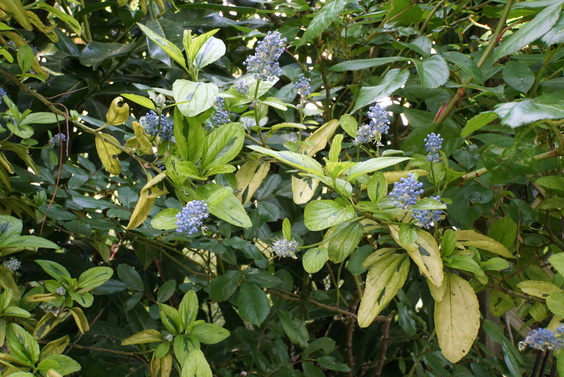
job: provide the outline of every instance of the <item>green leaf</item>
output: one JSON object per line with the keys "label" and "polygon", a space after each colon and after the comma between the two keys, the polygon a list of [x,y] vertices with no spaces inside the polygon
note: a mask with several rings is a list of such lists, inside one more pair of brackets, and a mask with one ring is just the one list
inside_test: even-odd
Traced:
{"label": "green leaf", "polygon": [[552,255],[548,260],[555,270],[559,272],[562,275],[564,275],[564,253],[557,253],[559,254]]}
{"label": "green leaf", "polygon": [[239,271],[229,270],[223,275],[219,275],[214,278],[210,285],[210,297],[213,301],[220,302],[228,300],[233,294],[237,290],[239,281],[241,275]]}
{"label": "green leaf", "polygon": [[241,318],[255,325],[259,326],[266,318],[270,310],[269,301],[262,289],[259,288],[256,284],[244,282],[240,288],[237,300],[237,305]]}
{"label": "green leaf", "polygon": [[4,215],[0,215],[0,246],[5,241],[15,236],[19,236],[22,232],[23,224],[21,220],[11,216]]}
{"label": "green leaf", "polygon": [[351,219],[355,216],[354,208],[350,205],[346,205],[344,206],[332,200],[317,200],[309,203],[306,207],[304,213],[304,222],[307,228],[312,231],[322,230],[342,223]]}
{"label": "green leaf", "polygon": [[490,229],[488,236],[502,243],[502,245],[509,249],[515,242],[517,234],[517,225],[510,216],[505,216],[504,218],[500,219],[493,224]]}
{"label": "green leaf", "polygon": [[345,7],[349,1],[343,0],[329,0],[322,6],[320,10],[309,24],[306,30],[300,39],[295,43],[296,47],[302,46],[309,42],[319,35],[329,27],[332,22],[336,20],[339,14]]}
{"label": "green leaf", "polygon": [[546,303],[550,311],[557,316],[562,317],[564,317],[564,292],[557,292],[550,294],[546,299]]}
{"label": "green leaf", "polygon": [[1,248],[7,248],[14,249],[11,251],[18,250],[31,249],[40,248],[59,249],[58,245],[46,239],[40,237],[34,236],[29,236],[21,236],[13,237],[8,240],[4,242],[0,245]]}
{"label": "green leaf", "polygon": [[475,116],[468,121],[465,126],[461,132],[461,137],[466,137],[470,135],[474,132],[480,129],[493,121],[498,118],[498,114],[492,111],[486,111],[488,112],[483,112]]}
{"label": "green leaf", "polygon": [[564,43],[564,15],[561,14],[559,19],[552,29],[548,32],[542,37],[542,41],[548,45]]}
{"label": "green leaf", "polygon": [[43,112],[36,112],[30,114],[26,116],[23,123],[26,124],[50,124],[55,123],[58,121],[64,121],[65,119],[64,117],[53,113]]}
{"label": "green leaf", "polygon": [[508,37],[503,39],[494,53],[494,60],[496,61],[503,57],[511,54],[520,50],[541,37],[549,31],[556,23],[559,17],[562,3],[560,2],[547,7],[536,15],[534,19],[525,24],[524,26]]}
{"label": "green leaf", "polygon": [[153,329],[146,329],[131,336],[123,340],[121,344],[123,346],[139,344],[143,344],[160,342],[164,339],[160,331]]}
{"label": "green leaf", "polygon": [[314,340],[304,349],[303,354],[303,359],[307,359],[310,355],[319,350],[323,350],[324,354],[331,354],[335,350],[336,346],[336,341],[328,337],[321,337]]}
{"label": "green leaf", "polygon": [[156,229],[165,230],[177,229],[177,214],[181,211],[173,208],[168,208],[159,212],[151,221],[151,226]]}
{"label": "green leaf", "polygon": [[54,368],[59,374],[63,376],[80,371],[82,366],[76,361],[68,356],[64,355],[50,355],[41,361],[50,360],[57,362],[59,366]]}
{"label": "green leaf", "polygon": [[144,284],[142,279],[138,272],[132,266],[125,264],[119,264],[117,270],[118,276],[120,280],[126,284],[131,289],[137,291],[144,292]]}
{"label": "green leaf", "polygon": [[[259,103],[261,103],[269,106],[279,110],[286,111],[287,107],[285,103],[281,100],[275,97],[269,97],[263,100],[259,100]],[[298,128],[300,128],[299,126],[298,124]]]}
{"label": "green leaf", "polygon": [[473,59],[462,53],[454,51],[448,51],[443,54],[443,57],[450,62],[454,64],[476,82],[480,83],[484,81],[483,73],[482,72]]}
{"label": "green leaf", "polygon": [[8,324],[8,329],[6,337],[6,342],[11,354],[25,365],[32,366],[36,364],[39,359],[40,351],[39,345],[34,337],[20,326],[14,323]]}
{"label": "green leaf", "polygon": [[174,98],[181,113],[187,117],[194,117],[212,107],[219,92],[217,85],[211,83],[195,82],[178,78],[173,84],[172,88]]}
{"label": "green leaf", "polygon": [[56,262],[47,260],[35,260],[42,268],[45,272],[55,279],[61,282],[66,282],[66,283],[70,282],[71,276],[67,269],[63,266]]}
{"label": "green leaf", "polygon": [[297,319],[292,318],[292,314],[289,312],[282,309],[279,313],[279,318],[285,333],[288,337],[292,343],[300,345],[302,347],[306,347],[309,339],[309,335],[307,330],[306,323]]}
{"label": "green leaf", "polygon": [[405,244],[412,244],[416,242],[418,236],[416,230],[412,227],[407,224],[401,224],[398,234],[398,236],[401,242]]}
{"label": "green leaf", "polygon": [[360,327],[368,327],[376,317],[395,296],[404,284],[407,278],[410,263],[406,255],[397,254],[393,253],[386,256],[380,259],[375,263],[371,265],[366,278],[365,290],[360,305],[358,313],[358,323]]}
{"label": "green leaf", "polygon": [[550,95],[543,95],[532,100],[526,99],[521,101],[506,103],[496,106],[495,112],[499,115],[502,123],[514,128],[540,120],[549,119],[560,119],[564,118],[564,106],[561,101]]}
{"label": "green leaf", "polygon": [[226,49],[225,43],[220,39],[214,37],[210,37],[203,45],[199,50],[194,60],[194,65],[198,70],[216,61],[225,55]]}
{"label": "green leaf", "polygon": [[409,157],[377,157],[379,158],[374,158],[358,163],[345,171],[348,181],[351,181],[360,176],[369,173],[389,167],[410,159]]}
{"label": "green leaf", "polygon": [[146,108],[153,110],[156,110],[154,103],[148,98],[139,95],[133,94],[123,93],[125,94],[119,94],[123,97]]}
{"label": "green leaf", "polygon": [[202,168],[209,169],[228,163],[239,154],[243,146],[245,137],[245,131],[243,125],[240,123],[230,123],[221,126],[209,134],[205,140],[202,159]]}
{"label": "green leaf", "polygon": [[363,226],[358,222],[344,222],[328,230],[324,238],[329,240],[326,247],[328,248],[328,259],[334,263],[341,263],[356,249],[363,235]]}
{"label": "green leaf", "polygon": [[452,255],[449,260],[445,261],[445,265],[451,268],[472,272],[476,276],[477,280],[483,284],[487,284],[488,279],[484,272],[478,263],[471,256],[462,254],[458,254],[456,255]]}
{"label": "green leaf", "polygon": [[413,62],[417,68],[417,72],[422,86],[426,88],[436,88],[445,84],[449,76],[449,70],[448,65],[442,56],[438,55],[432,55],[431,57],[423,60],[422,61],[414,59]]}
{"label": "green leaf", "polygon": [[321,269],[328,260],[328,250],[323,247],[318,247],[320,248],[315,248],[307,250],[304,254],[302,258],[303,267],[306,272],[311,273],[315,273],[321,270]]}
{"label": "green leaf", "polygon": [[488,251],[506,258],[514,259],[516,257],[504,246],[499,242],[491,238],[484,235],[478,233],[472,230],[460,230],[455,232],[456,237],[459,243],[464,246],[471,246]]}
{"label": "green leaf", "polygon": [[517,90],[523,93],[527,93],[533,85],[535,80],[535,76],[527,66],[519,62],[515,61],[510,61],[505,64],[502,72],[502,76],[508,85]]}
{"label": "green leaf", "polygon": [[406,69],[401,70],[395,68],[388,71],[379,85],[370,87],[364,87],[360,89],[355,107],[351,113],[355,112],[361,108],[373,103],[382,98],[387,97],[394,93],[398,89],[402,87],[406,83],[409,76],[409,71]]}
{"label": "green leaf", "polygon": [[184,295],[180,304],[178,312],[181,319],[181,325],[182,329],[188,329],[196,319],[197,314],[199,306],[198,298],[196,294],[192,289]]}
{"label": "green leaf", "polygon": [[350,136],[354,138],[356,136],[358,128],[358,123],[355,118],[348,114],[345,114],[341,116],[339,120],[339,124],[340,124],[342,129]]}
{"label": "green leaf", "polygon": [[339,63],[330,68],[333,71],[339,72],[361,70],[386,65],[400,61],[409,61],[411,59],[397,56],[392,57],[388,57],[365,59],[360,59],[347,61]]}
{"label": "green leaf", "polygon": [[535,183],[545,188],[552,190],[560,191],[564,191],[564,177],[560,176],[545,176],[536,180]]}
{"label": "green leaf", "polygon": [[215,216],[229,223],[243,228],[247,228],[253,225],[242,204],[232,192],[231,187],[225,187],[215,184],[209,184],[198,189],[198,192],[203,200],[207,203],[209,212]]}
{"label": "green leaf", "polygon": [[445,277],[446,290],[443,299],[435,304],[434,319],[437,336],[441,350],[446,359],[453,363],[457,362],[469,352],[473,343],[477,336],[480,325],[480,314],[478,300],[476,295],[471,285],[465,280],[459,276],[448,272]]}
{"label": "green leaf", "polygon": [[399,237],[399,227],[395,225],[390,225],[389,228],[392,236],[396,242],[408,252],[413,261],[417,264],[421,271],[436,287],[440,287],[442,285],[444,276],[443,265],[438,245],[432,235],[425,231],[420,229],[416,231],[418,236],[416,242],[413,244],[406,244],[401,241]]}
{"label": "green leaf", "polygon": [[139,27],[145,34],[149,38],[165,51],[165,53],[171,57],[178,64],[185,69],[187,68],[185,60],[183,55],[180,49],[175,45],[164,37],[158,34],[146,26],[140,23],[136,23]]}
{"label": "green leaf", "polygon": [[337,361],[334,357],[326,355],[321,357],[316,360],[318,364],[324,368],[343,372],[348,372],[351,370],[350,369],[346,364],[337,362]]}
{"label": "green leaf", "polygon": [[177,286],[176,281],[171,279],[171,280],[166,281],[158,290],[157,297],[157,302],[161,303],[166,301],[171,298],[175,291]]}
{"label": "green leaf", "polygon": [[78,280],[78,286],[82,292],[86,292],[92,289],[101,285],[111,278],[113,274],[113,270],[109,267],[100,266],[98,267],[94,267],[87,270],[81,274]]}
{"label": "green leaf", "polygon": [[163,324],[170,333],[176,335],[180,334],[184,327],[185,320],[181,316],[178,310],[168,305],[160,303],[159,306],[159,315],[161,320]]}
{"label": "green leaf", "polygon": [[262,154],[273,157],[282,162],[293,167],[320,177],[323,176],[323,170],[320,164],[315,160],[313,158],[306,155],[288,151],[276,151],[261,147],[252,145],[247,147]]}
{"label": "green leaf", "polygon": [[525,280],[527,281],[522,281],[516,285],[520,290],[529,295],[541,298],[545,298],[551,294],[558,292],[563,292],[561,288],[554,284],[549,282],[543,281],[529,280]]}
{"label": "green leaf", "polygon": [[198,349],[195,349],[188,354],[186,360],[182,366],[182,371],[179,377],[213,377],[211,369],[202,351]]}
{"label": "green leaf", "polygon": [[93,69],[97,69],[101,63],[108,59],[110,59],[128,54],[134,47],[134,44],[109,43],[104,43],[96,41],[90,41],[82,51],[79,59],[81,64],[87,67],[93,67]]}
{"label": "green leaf", "polygon": [[220,342],[230,336],[230,332],[227,330],[217,325],[209,323],[202,323],[193,327],[190,334],[196,337],[201,343],[208,344],[215,344]]}
{"label": "green leaf", "polygon": [[509,262],[504,259],[496,257],[495,257],[481,263],[481,268],[485,271],[500,271],[509,268],[510,265]]}
{"label": "green leaf", "polygon": [[105,169],[111,174],[118,175],[121,171],[121,165],[119,160],[114,157],[121,153],[121,150],[112,144],[111,144],[106,140],[110,140],[119,145],[119,141],[114,137],[110,135],[106,134],[97,134],[95,138],[95,143],[97,152],[100,159]]}

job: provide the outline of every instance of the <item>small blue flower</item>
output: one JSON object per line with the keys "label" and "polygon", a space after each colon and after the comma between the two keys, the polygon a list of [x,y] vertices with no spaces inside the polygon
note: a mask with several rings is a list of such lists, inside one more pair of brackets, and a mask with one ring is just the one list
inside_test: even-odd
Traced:
{"label": "small blue flower", "polygon": [[154,136],[158,135],[161,139],[166,140],[171,140],[173,135],[173,125],[167,118],[163,116],[159,116],[155,111],[151,110],[140,120],[147,134]]}
{"label": "small blue flower", "polygon": [[7,269],[12,273],[18,270],[21,266],[21,262],[17,259],[13,257],[8,260],[3,262],[3,267]]}
{"label": "small blue flower", "polygon": [[63,287],[58,287],[56,291],[56,293],[60,295],[61,296],[65,296],[67,292],[65,288]]}
{"label": "small blue flower", "polygon": [[57,133],[59,134],[54,135],[49,142],[52,145],[58,147],[61,145],[61,142],[66,142],[66,135],[62,133]]}
{"label": "small blue flower", "polygon": [[527,336],[524,342],[526,345],[534,349],[540,350],[544,350],[548,349],[552,350],[556,350],[564,348],[564,341],[562,337],[564,330],[563,326],[560,326],[557,330],[556,334],[552,331],[548,329],[544,328],[540,328],[532,330]]}
{"label": "small blue flower", "polygon": [[[433,225],[438,223],[442,219],[443,211],[441,210],[433,210],[417,209],[413,209],[413,218],[417,221],[417,225],[425,228],[429,228]],[[440,196],[431,196],[430,198],[435,200],[441,203]]]}
{"label": "small blue flower", "polygon": [[235,90],[239,93],[245,96],[247,96],[249,92],[249,83],[245,80],[238,80],[234,85]]}
{"label": "small blue flower", "polygon": [[439,162],[440,157],[438,152],[442,146],[443,139],[440,134],[431,133],[424,139],[425,143],[425,147],[428,153],[427,158],[428,162]]}
{"label": "small blue flower", "polygon": [[295,86],[297,93],[302,99],[310,95],[311,93],[311,80],[307,78],[302,76],[295,84]]}
{"label": "small blue flower", "polygon": [[254,78],[258,80],[269,81],[273,81],[282,74],[278,61],[284,50],[287,39],[283,37],[281,33],[277,31],[271,32],[269,31],[262,41],[258,42],[257,46],[255,50],[255,55],[249,56],[243,64],[246,65],[248,72],[253,74]]}
{"label": "small blue flower", "polygon": [[212,131],[216,128],[222,125],[226,124],[230,122],[229,115],[228,111],[223,109],[225,101],[223,97],[217,97],[214,103],[216,110],[212,117],[207,122],[204,128],[208,131]]}
{"label": "small blue flower", "polygon": [[15,42],[10,40],[9,42],[8,40],[7,47],[13,50],[14,51],[16,51],[18,48]]}
{"label": "small blue flower", "polygon": [[407,209],[412,205],[416,204],[418,196],[423,193],[422,187],[423,183],[419,182],[415,179],[411,173],[409,173],[407,178],[400,178],[400,182],[394,182],[394,188],[390,194],[389,194],[392,198],[394,205],[401,209]]}
{"label": "small blue flower", "polygon": [[369,125],[362,125],[357,131],[357,133],[355,139],[353,143],[356,145],[369,143],[373,140],[375,135],[374,134],[372,127]]}
{"label": "small blue flower", "polygon": [[273,253],[280,258],[285,257],[295,257],[296,251],[297,253],[298,242],[294,240],[289,241],[285,239],[280,239],[275,241],[272,247]]}
{"label": "small blue flower", "polygon": [[7,96],[7,91],[6,93],[5,89],[0,87],[0,101],[2,100],[4,96]]}
{"label": "small blue flower", "polygon": [[176,231],[180,233],[186,232],[190,235],[196,232],[201,229],[203,225],[203,221],[209,216],[208,209],[206,202],[202,200],[193,200],[188,202],[181,212],[176,215],[177,219],[177,227]]}
{"label": "small blue flower", "polygon": [[370,121],[369,125],[372,127],[373,131],[377,132],[381,134],[387,134],[390,126],[389,127],[390,121],[386,109],[377,103],[373,105],[375,106],[370,107],[367,114]]}

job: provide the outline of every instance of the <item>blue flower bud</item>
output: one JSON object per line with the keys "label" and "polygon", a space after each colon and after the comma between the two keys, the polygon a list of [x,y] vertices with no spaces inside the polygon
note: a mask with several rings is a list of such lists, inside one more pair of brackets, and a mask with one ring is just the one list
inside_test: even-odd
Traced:
{"label": "blue flower bud", "polygon": [[273,243],[272,249],[274,254],[280,258],[285,257],[295,257],[296,251],[297,253],[298,242],[294,240],[289,241],[285,239],[280,239]]}
{"label": "blue flower bud", "polygon": [[411,173],[409,173],[407,178],[400,178],[400,182],[394,182],[394,188],[390,194],[389,194],[392,198],[394,205],[401,209],[407,209],[412,205],[416,204],[418,196],[423,193],[422,187],[423,183],[419,182],[415,179]]}
{"label": "blue flower bud", "polygon": [[277,61],[280,57],[284,50],[287,39],[283,37],[281,33],[277,31],[271,32],[269,31],[262,41],[258,42],[257,46],[255,50],[255,55],[249,56],[243,64],[246,65],[248,72],[253,74],[254,78],[258,80],[269,81],[274,81],[276,77],[280,77],[282,73],[281,69]]}
{"label": "blue flower bud", "polygon": [[425,143],[425,147],[428,153],[427,158],[428,162],[439,162],[440,157],[438,152],[442,146],[443,139],[440,134],[431,133],[424,139]]}

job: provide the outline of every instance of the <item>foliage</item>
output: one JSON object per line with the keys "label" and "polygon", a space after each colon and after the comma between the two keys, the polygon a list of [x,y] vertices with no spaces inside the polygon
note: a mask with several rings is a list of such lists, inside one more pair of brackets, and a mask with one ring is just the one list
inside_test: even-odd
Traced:
{"label": "foliage", "polygon": [[[0,5],[1,140],[0,145],[0,287],[0,332],[2,376],[104,375],[182,377],[255,375],[264,376],[514,376],[537,371],[534,348],[521,355],[515,345],[538,326],[555,331],[564,316],[564,242],[562,238],[564,109],[562,29],[562,0],[507,2],[384,1],[282,1],[176,2],[171,0],[107,1],[3,1]],[[555,351],[556,359],[543,355],[564,374],[564,352]]]}

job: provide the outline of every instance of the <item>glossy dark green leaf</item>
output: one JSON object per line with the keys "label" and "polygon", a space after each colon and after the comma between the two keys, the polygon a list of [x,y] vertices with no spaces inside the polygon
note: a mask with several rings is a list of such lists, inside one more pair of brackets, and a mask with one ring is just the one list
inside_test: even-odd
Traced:
{"label": "glossy dark green leaf", "polygon": [[266,318],[270,311],[269,302],[263,290],[259,288],[256,284],[244,282],[240,288],[237,300],[237,305],[241,318],[255,325],[260,326]]}

